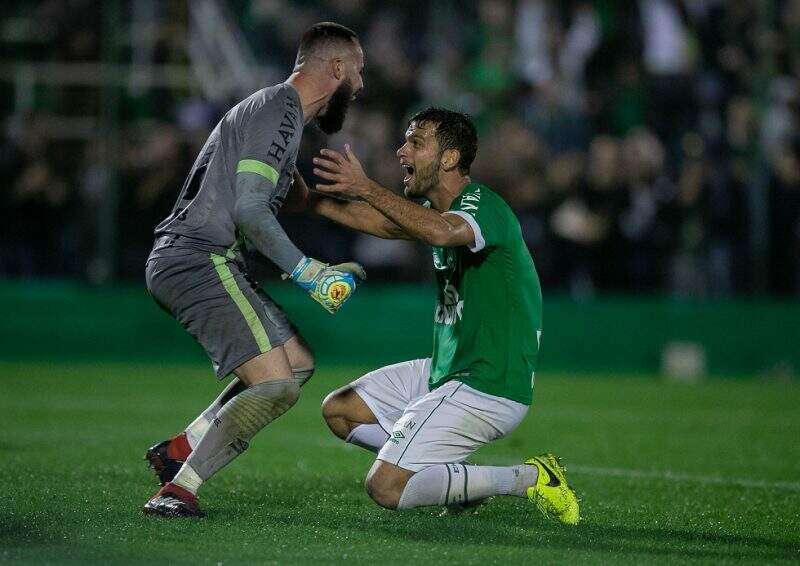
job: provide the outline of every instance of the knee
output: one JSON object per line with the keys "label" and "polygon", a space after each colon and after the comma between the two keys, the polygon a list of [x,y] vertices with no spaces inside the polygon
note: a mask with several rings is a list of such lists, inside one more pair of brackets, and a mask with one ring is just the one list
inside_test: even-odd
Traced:
{"label": "knee", "polygon": [[340,410],[341,400],[338,398],[340,391],[333,391],[326,396],[322,403],[321,407],[323,416],[326,420],[333,417],[340,416]]}
{"label": "knee", "polygon": [[315,359],[308,345],[299,337],[293,339],[284,346],[291,366],[293,379],[302,387],[312,376],[315,370]]}
{"label": "knee", "polygon": [[380,468],[377,469],[373,468],[367,476],[365,482],[365,488],[368,494],[373,501],[382,507],[392,510],[396,510],[403,492],[407,479],[401,480],[390,475],[382,472]]}
{"label": "knee", "polygon": [[295,404],[299,400],[300,394],[300,388],[298,384],[292,380],[287,380],[280,383],[280,390],[276,393],[275,397],[281,404],[285,406],[287,410]]}
{"label": "knee", "polygon": [[341,389],[328,394],[322,403],[321,410],[324,419],[333,433],[345,441],[350,432],[350,427],[349,423],[345,417],[346,405],[342,398]]}

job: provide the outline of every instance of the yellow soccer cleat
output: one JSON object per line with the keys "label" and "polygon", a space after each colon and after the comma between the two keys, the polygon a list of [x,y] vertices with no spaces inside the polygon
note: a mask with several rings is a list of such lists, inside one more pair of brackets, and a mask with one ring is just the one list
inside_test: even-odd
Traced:
{"label": "yellow soccer cleat", "polygon": [[537,483],[527,489],[527,496],[530,501],[535,504],[542,514],[547,517],[568,525],[577,525],[580,520],[579,509],[579,501],[573,489],[568,485],[565,475],[565,469],[555,455],[548,453],[528,459],[524,464],[536,466],[538,470]]}

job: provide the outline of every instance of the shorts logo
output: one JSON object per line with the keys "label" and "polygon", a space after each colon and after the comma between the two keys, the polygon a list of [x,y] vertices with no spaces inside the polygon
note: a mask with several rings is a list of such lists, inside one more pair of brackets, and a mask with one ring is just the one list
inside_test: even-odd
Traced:
{"label": "shorts logo", "polygon": [[405,439],[405,436],[403,432],[398,430],[399,431],[393,431],[392,435],[389,437],[388,441],[389,441],[395,444],[399,444],[399,439]]}

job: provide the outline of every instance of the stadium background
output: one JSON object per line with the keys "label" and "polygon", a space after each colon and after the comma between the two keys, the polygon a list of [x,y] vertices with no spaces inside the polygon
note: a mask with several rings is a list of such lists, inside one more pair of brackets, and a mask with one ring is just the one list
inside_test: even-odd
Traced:
{"label": "stadium background", "polygon": [[[262,85],[282,81],[291,68],[299,35],[312,22],[331,18],[358,31],[367,56],[364,94],[352,107],[344,131],[328,139],[312,127],[306,133],[298,167],[311,180],[310,159],[320,147],[350,142],[376,180],[399,189],[401,174],[395,155],[409,113],[431,103],[471,112],[480,127],[480,149],[473,176],[503,194],[518,214],[543,283],[547,306],[543,363],[567,369],[570,356],[580,368],[657,370],[668,352],[693,357],[688,366],[717,373],[790,375],[800,364],[797,298],[800,294],[800,1],[552,1],[406,2],[166,1],[72,1],[4,2],[2,30],[3,58],[0,87],[4,125],[0,161],[5,187],[0,196],[6,220],[0,224],[0,275],[6,300],[27,310],[3,326],[3,354],[11,356],[42,331],[49,344],[64,333],[41,303],[53,300],[49,288],[30,298],[31,281],[59,281],[63,304],[69,303],[68,286],[91,312],[99,296],[121,286],[140,290],[154,225],[166,214],[206,134],[229,105]],[[428,251],[422,246],[354,234],[316,217],[286,214],[281,221],[304,252],[328,260],[354,258],[367,266],[373,288],[400,281],[431,287]],[[155,328],[166,324],[143,296],[132,312],[120,311],[116,325],[152,315]],[[391,324],[405,316],[387,313],[378,317],[388,359],[396,340]],[[609,349],[628,341],[639,364],[608,364]],[[275,272],[274,292],[303,309],[303,296],[283,290]],[[28,321],[35,335],[21,335],[17,319]],[[739,306],[746,325],[728,324]],[[429,324],[421,311],[409,329]],[[309,311],[310,325],[330,323]],[[74,351],[98,342],[75,340]],[[71,325],[68,309],[57,320]]]}
{"label": "stadium background", "polygon": [[[542,280],[545,300],[543,345],[533,423],[492,453],[511,461],[530,446],[564,450],[588,496],[588,529],[576,537],[536,524],[544,546],[524,555],[549,562],[566,550],[587,561],[632,560],[797,560],[800,525],[784,512],[800,504],[796,373],[800,359],[800,0],[648,0],[423,2],[240,0],[18,0],[0,5],[0,110],[2,114],[0,224],[0,408],[6,416],[8,438],[0,438],[2,485],[26,486],[0,499],[0,561],[140,561],[142,541],[166,554],[176,546],[134,514],[152,487],[139,466],[140,449],[197,412],[217,389],[200,348],[147,297],[142,271],[155,224],[166,215],[204,137],[231,103],[288,75],[301,31],[318,20],[334,20],[358,32],[366,53],[365,92],[351,107],[343,132],[327,139],[311,127],[305,133],[298,167],[311,179],[310,159],[319,147],[351,144],[375,179],[399,190],[401,174],[395,155],[409,114],[431,103],[469,111],[479,126],[480,144],[472,176],[502,193],[517,213]],[[326,391],[379,364],[428,354],[434,296],[428,249],[361,236],[311,216],[286,214],[280,219],[302,251],[329,261],[354,258],[366,265],[371,280],[334,319],[274,273],[267,285],[309,339],[318,359],[318,373],[299,406],[243,461],[208,489],[218,509],[224,494],[236,493],[240,523],[218,510],[214,524],[238,529],[237,544],[207,526],[204,559],[260,560],[254,549],[263,536],[298,536],[274,526],[285,521],[314,529],[307,555],[274,550],[278,562],[336,561],[342,530],[307,518],[320,510],[291,495],[312,481],[339,495],[319,506],[361,525],[382,544],[400,544],[397,557],[518,561],[526,527],[508,502],[490,510],[486,524],[443,526],[427,515],[418,517],[420,528],[443,531],[440,539],[371,508],[356,482],[369,460],[330,442],[314,405]],[[337,461],[338,469],[321,477],[309,471],[308,446]],[[494,537],[507,546],[493,555],[471,546]],[[103,499],[94,499],[95,458],[101,458]],[[750,462],[759,462],[758,481],[746,482]],[[264,503],[261,485],[285,495]],[[694,486],[676,499],[678,479]],[[182,549],[189,531],[176,527]],[[666,530],[642,528],[654,519]],[[745,503],[741,489],[756,491]]]}

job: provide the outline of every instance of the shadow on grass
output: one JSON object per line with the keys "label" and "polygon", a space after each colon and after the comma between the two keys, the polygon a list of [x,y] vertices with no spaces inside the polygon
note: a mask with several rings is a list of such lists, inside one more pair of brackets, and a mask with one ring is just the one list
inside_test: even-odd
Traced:
{"label": "shadow on grass", "polygon": [[57,529],[47,521],[40,521],[33,517],[4,513],[0,517],[0,548],[4,549],[14,547],[27,546],[33,544],[47,543],[58,539],[61,535],[61,531]]}
{"label": "shadow on grass", "polygon": [[[600,525],[585,523],[575,528],[546,523],[537,513],[518,513],[515,519],[476,516],[450,519],[458,522],[458,529],[442,531],[414,520],[397,520],[377,527],[396,539],[402,537],[416,541],[426,540],[434,543],[497,544],[519,547],[532,547],[570,550],[581,549],[613,553],[714,558],[718,559],[735,557],[768,560],[800,557],[800,548],[787,542],[758,537],[710,533],[681,529]],[[364,524],[363,529],[375,530],[376,524]],[[497,528],[499,522],[504,528]]]}
{"label": "shadow on grass", "polygon": [[209,520],[229,521],[253,512],[253,507],[259,508],[261,513],[252,517],[253,521],[265,524],[288,524],[298,528],[315,528],[340,525],[348,530],[359,530],[378,544],[379,540],[421,542],[477,548],[487,545],[500,545],[519,549],[530,548],[561,550],[582,550],[615,554],[706,558],[712,560],[736,558],[765,560],[800,559],[800,545],[791,541],[741,534],[704,532],[700,529],[600,524],[587,521],[574,528],[549,522],[532,508],[512,501],[495,501],[476,514],[438,517],[438,510],[428,509],[400,513],[382,510],[370,502],[360,487],[340,478],[328,478],[317,482],[314,498],[309,499],[307,486],[299,485],[299,480],[283,480],[265,495],[241,493],[235,508],[219,508],[210,511]]}
{"label": "shadow on grass", "polygon": [[0,453],[22,452],[26,451],[30,451],[33,449],[29,443],[17,443],[5,441],[0,441]]}

